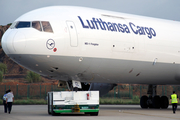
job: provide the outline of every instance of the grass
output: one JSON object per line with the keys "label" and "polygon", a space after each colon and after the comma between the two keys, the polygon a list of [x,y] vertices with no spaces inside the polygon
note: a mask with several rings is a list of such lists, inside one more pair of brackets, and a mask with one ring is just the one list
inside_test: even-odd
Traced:
{"label": "grass", "polygon": [[112,98],[114,99],[110,98],[100,98],[100,104],[139,104],[140,102],[140,100],[138,99],[126,99]]}
{"label": "grass", "polygon": [[[114,99],[110,98],[100,98],[100,104],[137,104],[141,103],[139,101],[139,99],[126,99],[112,98]],[[16,105],[45,105],[47,104],[47,100],[41,99],[17,99],[19,100],[15,100],[13,104]],[[4,104],[3,103],[3,100],[0,100],[0,105]]]}

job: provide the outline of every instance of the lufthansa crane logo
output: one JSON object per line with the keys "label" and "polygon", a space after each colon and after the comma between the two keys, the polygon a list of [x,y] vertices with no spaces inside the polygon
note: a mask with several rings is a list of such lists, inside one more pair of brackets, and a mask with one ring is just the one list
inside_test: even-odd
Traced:
{"label": "lufthansa crane logo", "polygon": [[46,43],[47,48],[50,50],[52,50],[55,46],[55,41],[52,39],[48,39]]}

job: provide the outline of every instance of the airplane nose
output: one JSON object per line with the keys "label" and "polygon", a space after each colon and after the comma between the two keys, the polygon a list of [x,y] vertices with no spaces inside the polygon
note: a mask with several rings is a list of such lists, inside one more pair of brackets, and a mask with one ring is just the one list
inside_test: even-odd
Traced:
{"label": "airplane nose", "polygon": [[7,55],[15,51],[14,47],[13,46],[13,39],[17,31],[14,31],[10,29],[8,29],[3,35],[2,39],[1,43],[2,41],[2,47],[4,51]]}
{"label": "airplane nose", "polygon": [[14,48],[17,53],[22,53],[24,51],[26,43],[26,39],[24,34],[22,32],[18,31],[15,35],[14,37],[13,44]]}
{"label": "airplane nose", "polygon": [[11,30],[7,30],[4,34],[2,38],[2,47],[4,51],[7,55],[12,54],[20,53],[23,52],[24,48],[25,50],[25,41],[26,39],[24,34],[20,31],[13,30],[9,29]]}

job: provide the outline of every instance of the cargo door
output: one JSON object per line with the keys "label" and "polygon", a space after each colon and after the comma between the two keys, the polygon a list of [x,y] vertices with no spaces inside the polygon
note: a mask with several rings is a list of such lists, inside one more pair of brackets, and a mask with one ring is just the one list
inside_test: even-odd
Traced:
{"label": "cargo door", "polygon": [[71,21],[66,21],[69,33],[70,37],[70,46],[73,47],[77,47],[78,45],[78,38],[76,29],[75,24]]}

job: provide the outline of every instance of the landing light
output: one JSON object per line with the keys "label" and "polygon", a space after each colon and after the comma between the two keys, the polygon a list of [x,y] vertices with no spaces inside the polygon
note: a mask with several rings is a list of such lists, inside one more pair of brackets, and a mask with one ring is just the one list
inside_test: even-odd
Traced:
{"label": "landing light", "polygon": [[79,62],[83,61],[83,60],[82,56],[80,59],[79,57]]}

